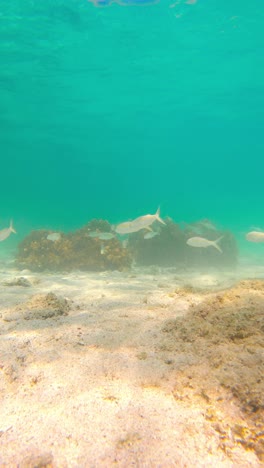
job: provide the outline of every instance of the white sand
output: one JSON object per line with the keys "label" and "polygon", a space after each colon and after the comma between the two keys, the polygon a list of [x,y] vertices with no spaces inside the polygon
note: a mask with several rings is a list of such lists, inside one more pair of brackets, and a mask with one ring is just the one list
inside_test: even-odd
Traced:
{"label": "white sand", "polygon": [[[1,306],[0,311],[0,394],[1,401],[0,422],[0,467],[31,467],[35,466],[78,467],[255,467],[262,466],[254,452],[245,450],[241,444],[233,442],[227,451],[221,448],[221,435],[206,416],[206,403],[199,399],[187,400],[175,397],[175,388],[182,363],[187,364],[188,356],[176,356],[173,365],[159,347],[163,324],[169,319],[185,314],[191,302],[200,301],[198,296],[176,297],[170,293],[178,286],[186,284],[216,288],[226,287],[242,276],[264,276],[264,268],[256,270],[244,265],[244,272],[218,275],[214,273],[199,275],[192,272],[160,271],[156,268],[125,273],[115,272],[104,273],[34,274],[27,271],[19,272],[8,265],[0,273]],[[52,292],[69,300],[70,308],[68,315],[42,319],[10,319],[7,309],[26,300],[36,294]],[[22,276],[29,280],[32,286],[5,286],[3,283]],[[243,418],[233,401],[233,417]]]}

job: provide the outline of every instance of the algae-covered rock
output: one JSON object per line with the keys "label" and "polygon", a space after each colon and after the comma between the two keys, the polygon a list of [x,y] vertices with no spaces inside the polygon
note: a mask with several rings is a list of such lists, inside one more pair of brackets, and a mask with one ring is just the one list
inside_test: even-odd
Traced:
{"label": "algae-covered rock", "polygon": [[185,240],[184,235],[179,226],[171,220],[165,219],[166,225],[161,225],[155,226],[156,231],[158,234],[154,237],[147,239],[145,237],[148,231],[144,230],[137,232],[139,233],[132,234],[129,240],[129,247],[133,254],[135,260],[138,265],[147,266],[147,265],[172,266],[185,262]]}
{"label": "algae-covered rock", "polygon": [[[56,271],[77,269],[94,271],[113,270],[122,270],[131,266],[132,259],[140,266],[155,265],[165,267],[179,266],[184,268],[189,267],[196,267],[200,268],[217,267],[223,268],[235,266],[237,259],[237,250],[235,238],[231,233],[226,231],[208,230],[204,228],[187,225],[184,228],[167,217],[165,226],[157,223],[152,226],[153,232],[143,229],[138,232],[129,235],[127,248],[122,247],[122,238],[115,235],[109,222],[105,220],[97,219],[92,220],[80,229],[69,233],[53,233],[48,230],[32,231],[20,244],[18,248],[17,263],[19,267],[42,271],[46,269]],[[194,248],[187,245],[187,241],[191,236],[196,235],[197,228],[209,240],[214,240],[221,237],[222,254],[213,247],[205,248]],[[104,233],[105,239],[98,237]]]}
{"label": "algae-covered rock", "polygon": [[54,294],[51,292],[47,294],[38,294],[33,296],[27,301],[7,310],[2,311],[2,316],[3,320],[9,322],[23,319],[24,320],[44,320],[64,315],[67,315],[70,308],[69,303],[67,300]]}
{"label": "algae-covered rock", "polygon": [[[228,231],[212,230],[207,229],[199,225],[184,225],[183,227],[176,223],[170,218],[165,218],[166,225],[155,224],[152,229],[158,234],[148,239],[148,231],[142,230],[130,236],[129,241],[129,247],[137,264],[142,266],[153,265],[157,265],[165,267],[175,266],[204,268],[213,267],[231,267],[235,265],[237,261],[237,248],[235,239],[232,233]],[[220,245],[222,250],[222,254],[213,247],[205,248],[193,248],[186,244],[189,238],[198,235],[206,238],[210,241],[222,237]]]}
{"label": "algae-covered rock", "polygon": [[15,286],[26,287],[30,287],[32,286],[30,282],[27,278],[23,277],[18,277],[20,278],[14,278],[10,280],[3,282],[3,285],[6,286],[11,286],[9,287]]}
{"label": "algae-covered rock", "polygon": [[45,270],[58,271],[69,271],[75,269],[91,271],[118,270],[122,270],[130,266],[131,262],[131,257],[128,251],[122,247],[120,240],[115,237],[106,241],[91,236],[91,233],[111,233],[111,226],[106,220],[93,220],[80,229],[69,233],[61,233],[58,239],[54,241],[48,240],[52,231],[44,230],[32,231],[19,245],[16,260],[17,265],[21,268],[28,268],[33,271],[41,271]]}

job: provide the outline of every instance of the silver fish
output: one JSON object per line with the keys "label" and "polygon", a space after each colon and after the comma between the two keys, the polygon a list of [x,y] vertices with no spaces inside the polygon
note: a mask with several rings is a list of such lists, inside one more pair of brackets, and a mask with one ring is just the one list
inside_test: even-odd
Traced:
{"label": "silver fish", "polygon": [[264,242],[264,232],[260,231],[252,231],[246,234],[246,238],[249,242],[260,243]]}
{"label": "silver fish", "polygon": [[138,229],[138,226],[132,221],[128,221],[130,222],[125,222],[120,224],[116,226],[115,231],[117,233],[121,235],[129,234],[132,233],[137,232],[142,228]]}
{"label": "silver fish", "polygon": [[144,235],[144,239],[149,239],[153,238],[158,235],[159,235],[159,233],[154,231],[150,232],[149,232]]}
{"label": "silver fish", "polygon": [[61,239],[61,234],[59,233],[52,233],[47,236],[47,240],[53,241],[53,242],[57,241]]}
{"label": "silver fish", "polygon": [[15,229],[13,227],[13,223],[11,219],[9,228],[6,228],[0,231],[0,241],[2,241],[8,238],[9,237],[11,233],[16,233]]}
{"label": "silver fish", "polygon": [[203,228],[196,225],[188,225],[188,230],[195,234],[197,234],[199,236],[203,234],[204,230]]}
{"label": "silver fish", "polygon": [[161,223],[165,225],[166,224],[160,217],[160,211],[159,207],[157,211],[154,215],[149,214],[139,217],[133,220],[134,221],[126,222],[122,223],[117,226],[116,225],[115,231],[119,234],[127,234],[137,232],[143,229],[148,229],[155,221],[159,221]]}
{"label": "silver fish", "polygon": [[187,245],[194,247],[197,247],[206,248],[211,246],[215,248],[220,252],[222,253],[222,249],[220,248],[218,244],[223,237],[222,235],[221,237],[215,240],[216,241],[211,241],[205,238],[201,237],[193,237],[188,239],[187,241]]}
{"label": "silver fish", "polygon": [[101,233],[98,231],[92,231],[88,233],[88,236],[92,238],[97,238],[99,237]]}
{"label": "silver fish", "polygon": [[116,235],[110,232],[90,231],[92,232],[89,232],[88,236],[92,238],[97,238],[101,240],[109,240],[114,238],[115,236]]}
{"label": "silver fish", "polygon": [[100,233],[98,237],[101,240],[110,240],[114,238],[116,236],[113,233],[109,232],[102,232],[104,233]]}
{"label": "silver fish", "polygon": [[200,221],[196,224],[198,224],[208,230],[212,230],[216,231],[217,229],[214,224],[209,221],[210,220],[205,219]]}

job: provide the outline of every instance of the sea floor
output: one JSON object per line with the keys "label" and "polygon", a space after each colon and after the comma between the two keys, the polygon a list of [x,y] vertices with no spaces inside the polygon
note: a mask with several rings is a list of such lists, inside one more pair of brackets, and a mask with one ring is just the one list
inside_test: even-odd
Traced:
{"label": "sea floor", "polygon": [[168,270],[151,267],[147,269],[135,268],[130,272],[75,273],[36,273],[14,269],[13,262],[4,259],[0,268],[0,467],[18,468],[49,467],[207,467],[264,467],[264,313],[264,265],[251,265],[246,261],[234,272],[204,272]]}

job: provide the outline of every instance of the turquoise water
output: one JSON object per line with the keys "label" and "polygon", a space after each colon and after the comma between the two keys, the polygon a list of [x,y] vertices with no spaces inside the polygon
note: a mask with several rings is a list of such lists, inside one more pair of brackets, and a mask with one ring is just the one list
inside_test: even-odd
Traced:
{"label": "turquoise water", "polygon": [[20,239],[33,228],[70,229],[80,227],[92,218],[105,218],[114,223],[155,211],[160,204],[162,216],[170,216],[176,221],[193,221],[206,217],[242,236],[252,225],[264,227],[263,202],[264,143],[263,138],[264,97],[263,36],[264,5],[261,1],[199,0],[195,3],[164,1],[151,5],[122,6],[118,4],[100,8],[85,0],[0,0],[0,74],[1,222],[4,228],[12,216]]}

